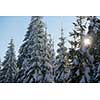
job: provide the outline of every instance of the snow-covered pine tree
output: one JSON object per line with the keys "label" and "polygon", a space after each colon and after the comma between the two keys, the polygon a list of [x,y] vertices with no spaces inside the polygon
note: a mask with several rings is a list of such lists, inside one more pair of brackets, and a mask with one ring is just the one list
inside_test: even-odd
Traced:
{"label": "snow-covered pine tree", "polygon": [[9,44],[8,49],[6,53],[6,56],[4,57],[5,59],[2,64],[3,66],[3,68],[0,73],[0,82],[3,83],[13,83],[14,81],[14,80],[16,73],[17,69],[16,71],[17,66],[16,63],[16,58],[15,54],[14,47],[13,39],[12,38]]}
{"label": "snow-covered pine tree", "polygon": [[[82,78],[85,73],[89,78],[89,76],[90,75],[88,75],[87,74],[89,74],[89,70],[87,73],[86,71],[88,70],[86,69],[90,70],[89,68],[85,67],[86,65],[86,61],[88,60],[87,55],[84,51],[83,44],[84,37],[86,30],[87,26],[86,28],[87,22],[87,17],[83,16],[78,16],[76,18],[76,22],[72,24],[74,24],[74,28],[73,32],[69,33],[70,35],[73,39],[70,41],[69,41],[71,45],[71,48],[69,50],[69,56],[70,62],[70,66],[72,66],[70,72],[69,79],[68,77],[68,82],[77,83],[79,83],[82,79]],[[85,83],[86,82],[90,79],[87,79],[85,79]]]}
{"label": "snow-covered pine tree", "polygon": [[54,79],[54,73],[55,61],[56,60],[55,57],[54,44],[54,40],[52,40],[51,35],[52,34],[48,34],[48,49],[50,56],[50,62],[52,65],[52,69],[53,81]]}
{"label": "snow-covered pine tree", "polygon": [[61,28],[61,35],[60,39],[59,37],[60,41],[58,44],[59,48],[57,50],[58,55],[56,57],[56,61],[54,71],[54,82],[58,83],[62,83],[66,82],[66,81],[68,77],[67,74],[68,76],[68,70],[69,72],[68,65],[67,52],[67,48],[65,46],[65,39],[64,35],[63,28]]}
{"label": "snow-covered pine tree", "polygon": [[15,81],[18,82],[23,82],[23,77],[25,73],[25,68],[26,70],[29,66],[29,59],[31,59],[31,53],[30,53],[32,50],[31,48],[29,53],[29,51],[30,50],[28,50],[31,45],[33,45],[34,41],[33,43],[32,38],[30,43],[30,40],[31,36],[34,36],[33,31],[34,29],[35,31],[35,27],[32,26],[36,26],[34,24],[33,18],[35,17],[33,17],[32,16],[31,21],[29,25],[27,33],[25,35],[25,39],[24,37],[23,43],[20,48],[19,51],[19,53],[17,63],[17,68],[18,66],[19,70],[16,76]]}
{"label": "snow-covered pine tree", "polygon": [[47,50],[47,34],[45,30],[45,25],[42,19],[44,18],[40,16],[32,16],[30,25],[29,26],[28,31],[24,40],[24,44],[21,46],[20,53],[18,59],[18,64],[20,67],[21,68],[18,74],[16,80],[17,78],[17,82],[23,82],[27,83],[26,82],[30,83],[34,82],[38,83],[37,82],[41,83],[39,82],[53,82],[52,78],[51,69],[52,71],[52,66],[50,62],[49,54]]}
{"label": "snow-covered pine tree", "polygon": [[92,70],[94,71],[90,72],[93,74],[93,80],[92,78],[93,81],[91,82],[100,82],[100,19],[95,16],[91,16],[93,17],[90,17],[90,23],[89,28],[88,35],[92,37],[92,45],[90,49],[88,50],[89,54],[89,58],[91,62],[92,67],[93,65]]}

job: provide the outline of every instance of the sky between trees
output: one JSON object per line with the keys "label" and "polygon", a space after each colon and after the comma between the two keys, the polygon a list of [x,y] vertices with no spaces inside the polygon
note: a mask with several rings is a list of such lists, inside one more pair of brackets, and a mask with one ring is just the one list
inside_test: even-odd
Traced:
{"label": "sky between trees", "polygon": [[[0,18],[0,56],[2,61],[3,59],[3,58],[7,49],[8,44],[10,39],[13,38],[15,43],[15,50],[17,56],[18,54],[19,47],[21,46],[21,45],[24,38],[24,36],[26,33],[28,26],[30,22],[30,18],[32,17],[28,16],[3,16],[1,17]],[[66,38],[66,46],[69,47],[69,45],[67,41],[69,38],[68,33],[72,31],[73,27],[73,24],[72,23],[74,22],[75,18],[74,16],[44,16],[44,22],[46,23],[48,30],[49,34],[50,32],[55,43],[55,51],[58,47],[57,45],[59,38],[60,35],[61,23],[64,29],[64,34]]]}

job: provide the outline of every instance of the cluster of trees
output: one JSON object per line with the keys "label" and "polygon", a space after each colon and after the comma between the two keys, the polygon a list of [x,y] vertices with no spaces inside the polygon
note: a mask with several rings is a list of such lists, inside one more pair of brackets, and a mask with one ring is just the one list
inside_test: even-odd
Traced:
{"label": "cluster of trees", "polygon": [[0,82],[3,83],[96,83],[100,82],[100,20],[98,17],[94,16],[77,16],[76,18],[76,22],[73,23],[74,27],[73,32],[68,33],[70,34],[71,40],[69,40],[71,47],[69,48],[68,49],[65,45],[66,40],[65,42],[64,31],[62,27],[61,30],[61,35],[59,39],[58,47],[57,51],[57,55],[55,55],[54,48],[54,42],[52,41],[51,34],[48,33],[47,28],[45,24],[42,19],[44,18],[40,16],[31,16],[31,21],[29,25],[28,30],[23,41],[23,43],[20,48],[19,51],[18,59],[16,59],[16,58],[14,50],[14,46],[13,39],[10,41],[8,49],[6,53],[5,60],[1,63],[0,61]]}

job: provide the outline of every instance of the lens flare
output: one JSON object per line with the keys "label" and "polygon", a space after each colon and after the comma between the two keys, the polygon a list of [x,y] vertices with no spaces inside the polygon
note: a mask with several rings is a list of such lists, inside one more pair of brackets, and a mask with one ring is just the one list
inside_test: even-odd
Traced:
{"label": "lens flare", "polygon": [[84,46],[91,46],[92,42],[91,38],[87,37],[88,38],[84,38],[83,42]]}

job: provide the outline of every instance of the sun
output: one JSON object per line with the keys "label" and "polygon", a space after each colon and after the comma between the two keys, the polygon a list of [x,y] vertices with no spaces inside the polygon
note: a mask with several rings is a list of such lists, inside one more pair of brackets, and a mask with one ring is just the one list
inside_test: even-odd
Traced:
{"label": "sun", "polygon": [[83,40],[83,41],[84,46],[88,47],[86,46],[91,46],[92,42],[92,39],[89,37],[85,37]]}

